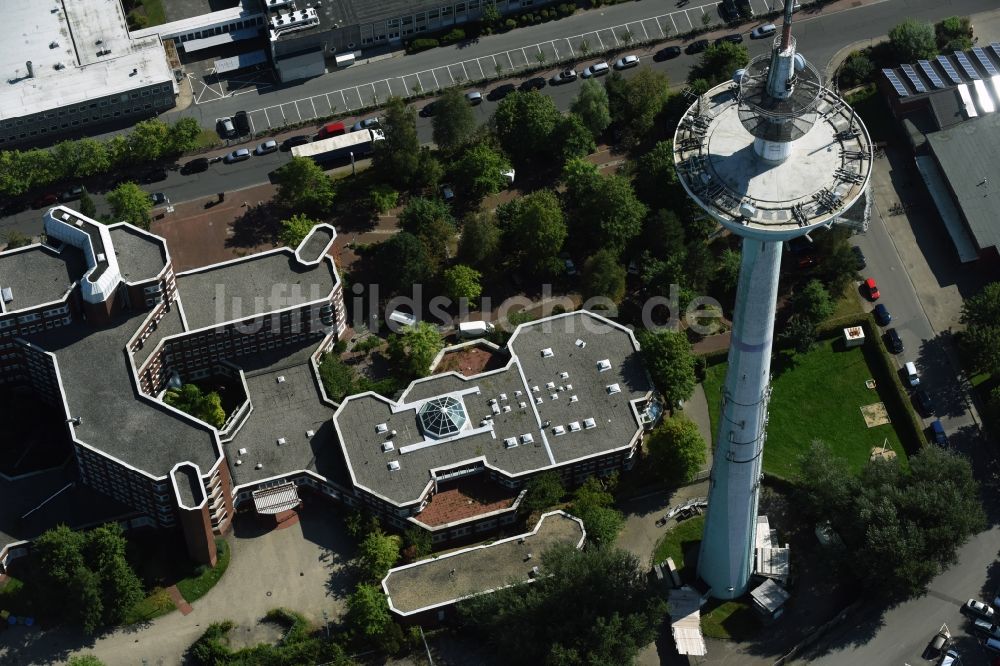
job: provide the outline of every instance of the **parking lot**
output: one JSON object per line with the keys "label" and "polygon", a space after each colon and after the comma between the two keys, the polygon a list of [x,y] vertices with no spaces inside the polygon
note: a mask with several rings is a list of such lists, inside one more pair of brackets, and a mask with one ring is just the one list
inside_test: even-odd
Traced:
{"label": "parking lot", "polygon": [[[705,25],[703,17],[707,16],[710,25],[720,23],[716,2],[689,7],[683,7],[671,12],[565,38],[561,38],[482,56],[434,68],[374,81],[257,109],[249,112],[255,132],[339,113],[343,113],[382,104],[391,96],[406,98],[473,81],[504,78],[530,68],[552,64],[569,59],[580,59],[643,42],[666,39]],[[775,0],[748,0],[758,16],[770,11]],[[211,101],[213,94],[222,95],[224,90],[204,92],[201,99]]]}

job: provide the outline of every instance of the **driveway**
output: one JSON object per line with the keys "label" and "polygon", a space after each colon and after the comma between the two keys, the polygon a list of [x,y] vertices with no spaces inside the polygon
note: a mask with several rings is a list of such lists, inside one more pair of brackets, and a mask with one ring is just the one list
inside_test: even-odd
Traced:
{"label": "driveway", "polygon": [[226,537],[233,551],[230,566],[218,584],[206,596],[192,604],[193,610],[188,616],[176,611],[144,625],[124,628],[94,640],[73,631],[59,629],[43,632],[17,627],[6,632],[0,651],[0,664],[39,664],[60,663],[74,654],[92,653],[109,666],[144,664],[168,665],[181,663],[183,654],[211,623],[229,619],[237,624],[236,632],[251,632],[267,610],[282,606],[300,612],[313,621],[321,621],[324,609],[334,621],[345,611],[345,599],[354,586],[346,564],[355,546],[345,534],[330,504],[318,500],[305,508],[299,519],[281,529],[262,530],[253,514],[238,516],[235,530]]}

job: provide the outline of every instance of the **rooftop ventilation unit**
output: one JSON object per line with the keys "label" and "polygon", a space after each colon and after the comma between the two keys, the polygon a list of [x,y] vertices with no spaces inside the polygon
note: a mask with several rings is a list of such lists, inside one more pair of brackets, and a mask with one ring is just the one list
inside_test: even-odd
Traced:
{"label": "rooftop ventilation unit", "polygon": [[568,425],[570,431],[572,432],[576,432],[581,430],[581,426],[580,422],[576,421],[572,422],[571,421]]}
{"label": "rooftop ventilation unit", "polygon": [[585,429],[591,429],[596,427],[596,422],[594,418],[585,418],[583,424]]}
{"label": "rooftop ventilation unit", "polygon": [[525,409],[527,405],[526,402],[522,401],[518,404],[521,409]]}
{"label": "rooftop ventilation unit", "polygon": [[539,386],[535,385],[536,386],[532,386],[531,390],[536,393],[540,392],[540,390]]}
{"label": "rooftop ventilation unit", "polygon": [[391,441],[387,441],[382,444],[382,451],[385,452],[389,452],[394,450],[394,443]]}
{"label": "rooftop ventilation unit", "polygon": [[247,453],[247,449],[245,448],[240,448],[237,452],[241,455],[246,455]]}
{"label": "rooftop ventilation unit", "polygon": [[278,376],[276,380],[278,384],[284,383],[286,380],[284,376]]}
{"label": "rooftop ventilation unit", "polygon": [[106,255],[103,253],[98,253],[97,256],[97,262],[100,263],[104,263],[106,260]]}
{"label": "rooftop ventilation unit", "polygon": [[398,460],[394,460],[387,463],[387,467],[389,471],[398,471],[400,468],[400,464]]}
{"label": "rooftop ventilation unit", "polygon": [[572,403],[578,402],[578,396],[574,394],[575,395],[571,395],[569,399],[569,402]]}
{"label": "rooftop ventilation unit", "polygon": [[281,437],[277,439],[277,445],[280,446],[286,444],[286,439],[283,437]]}
{"label": "rooftop ventilation unit", "polygon": [[571,390],[573,389],[573,385],[568,383],[568,384],[565,385],[565,390]]}
{"label": "rooftop ventilation unit", "polygon": [[556,400],[558,399],[558,395],[557,393],[553,393],[551,394],[550,395],[550,400]]}
{"label": "rooftop ventilation unit", "polygon": [[388,427],[386,423],[381,423],[377,425],[376,425],[375,429],[377,434],[383,434],[387,432],[388,432]]}
{"label": "rooftop ventilation unit", "polygon": [[521,390],[515,390],[514,394],[516,398],[517,397],[521,396],[523,394]]}
{"label": "rooftop ventilation unit", "polygon": [[615,383],[607,386],[606,388],[609,395],[620,393],[621,391],[619,384]]}
{"label": "rooftop ventilation unit", "polygon": [[555,383],[553,382],[548,382],[546,385],[546,389],[547,389],[551,390],[555,388]]}
{"label": "rooftop ventilation unit", "polygon": [[547,358],[555,356],[551,348],[546,348],[541,350],[541,355],[543,358]]}
{"label": "rooftop ventilation unit", "polygon": [[554,435],[558,436],[563,435],[567,432],[564,426],[560,425],[556,426],[552,429]]}
{"label": "rooftop ventilation unit", "polygon": [[508,449],[513,448],[518,446],[517,439],[513,437],[509,437],[504,439],[504,446]]}
{"label": "rooftop ventilation unit", "polygon": [[61,62],[57,62],[53,67],[57,70],[61,70],[65,68],[65,64]]}
{"label": "rooftop ventilation unit", "polygon": [[579,348],[585,348],[587,343],[581,339],[577,339],[574,344]]}
{"label": "rooftop ventilation unit", "polygon": [[507,394],[505,393],[501,393],[499,397],[501,401],[507,401],[508,399]]}
{"label": "rooftop ventilation unit", "polygon": [[307,438],[312,438],[315,434],[315,433],[312,429],[308,430],[305,432]]}
{"label": "rooftop ventilation unit", "polygon": [[275,9],[283,7],[292,4],[291,0],[266,0],[267,7],[270,9]]}
{"label": "rooftop ventilation unit", "polygon": [[319,18],[315,9],[308,7],[302,10],[296,10],[283,14],[279,14],[271,19],[271,29],[277,35],[305,29],[319,24]]}
{"label": "rooftop ventilation unit", "polygon": [[606,371],[611,369],[611,363],[609,359],[603,359],[597,363],[597,367],[600,372]]}
{"label": "rooftop ventilation unit", "polygon": [[497,404],[497,399],[495,398],[488,400],[488,404],[493,405]]}
{"label": "rooftop ventilation unit", "polygon": [[535,398],[535,404],[542,404],[543,400],[540,396]]}
{"label": "rooftop ventilation unit", "polygon": [[491,406],[491,410],[494,415],[497,415],[501,413],[500,407],[497,403],[493,403]]}
{"label": "rooftop ventilation unit", "polygon": [[11,287],[5,287],[0,290],[0,296],[4,303],[9,303],[13,300],[12,289]]}
{"label": "rooftop ventilation unit", "polygon": [[258,470],[262,469],[263,468],[263,464],[262,463],[258,463],[255,465],[255,469]]}
{"label": "rooftop ventilation unit", "polygon": [[59,45],[58,41],[54,41],[50,42],[49,47],[51,49],[55,49],[59,47]]}
{"label": "rooftop ventilation unit", "polygon": [[564,371],[560,373],[560,378],[563,379],[568,379],[569,377],[569,373]]}
{"label": "rooftop ventilation unit", "polygon": [[510,412],[511,410],[511,406],[509,405],[504,405],[503,408],[503,412],[506,413]]}
{"label": "rooftop ventilation unit", "polygon": [[242,465],[242,461],[241,459],[237,459],[235,462],[235,465],[238,466]]}
{"label": "rooftop ventilation unit", "polygon": [[523,444],[530,444],[534,442],[533,435],[530,433],[525,433],[520,436],[520,442]]}

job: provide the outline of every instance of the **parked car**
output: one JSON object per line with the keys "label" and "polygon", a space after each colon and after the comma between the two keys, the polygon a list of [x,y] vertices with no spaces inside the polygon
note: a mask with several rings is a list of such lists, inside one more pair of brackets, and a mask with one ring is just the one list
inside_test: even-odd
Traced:
{"label": "parked car", "polygon": [[243,148],[234,151],[226,155],[224,159],[225,163],[233,163],[248,160],[251,156],[249,149]]}
{"label": "parked car", "polygon": [[233,118],[236,129],[240,136],[251,134],[251,128],[247,112],[241,110],[236,113]]}
{"label": "parked car", "polygon": [[610,70],[609,65],[605,62],[599,62],[588,67],[581,72],[581,76],[584,78],[588,78],[600,76],[607,74]]}
{"label": "parked car", "polygon": [[32,203],[32,207],[36,209],[42,208],[50,205],[54,205],[59,202],[59,197],[53,193],[46,193],[38,196]]}
{"label": "parked car", "polygon": [[424,106],[420,109],[419,114],[422,117],[431,117],[435,114],[437,102],[433,101]]}
{"label": "parked car", "polygon": [[146,184],[163,181],[167,179],[168,175],[165,169],[158,167],[146,171],[140,175],[139,182]]}
{"label": "parked car", "polygon": [[904,363],[903,373],[906,377],[908,383],[911,388],[920,385],[920,377],[915,365],[912,361]]}
{"label": "parked car", "polygon": [[904,352],[904,345],[898,333],[894,327],[885,331],[885,340],[887,348],[894,354],[898,354]]}
{"label": "parked car", "polygon": [[925,389],[919,389],[914,392],[914,401],[919,413],[924,416],[933,416],[934,411],[933,401]]}
{"label": "parked car", "polygon": [[931,424],[931,432],[936,443],[942,446],[947,446],[949,442],[942,423],[940,420],[936,419]]}
{"label": "parked car", "polygon": [[852,246],[852,251],[855,257],[856,261],[856,269],[859,271],[864,270],[867,266],[866,258],[863,252],[860,247],[856,246]]}
{"label": "parked car", "polygon": [[753,29],[750,34],[751,39],[763,39],[771,36],[776,33],[776,25],[773,23],[768,23]]}
{"label": "parked car", "polygon": [[566,83],[576,80],[577,74],[575,70],[571,69],[566,69],[553,76],[551,80],[552,84],[555,85]]}
{"label": "parked car", "polygon": [[963,613],[972,617],[976,617],[991,621],[995,618],[995,609],[984,602],[974,599],[969,599],[962,608]]}
{"label": "parked car", "polygon": [[685,52],[690,55],[702,52],[706,50],[709,46],[709,41],[705,39],[701,39],[690,43],[685,49]]}
{"label": "parked car", "polygon": [[743,42],[743,36],[738,33],[728,34],[716,39],[713,44],[717,45],[728,42],[731,43],[739,44]]}
{"label": "parked car", "polygon": [[620,70],[626,69],[638,66],[640,63],[640,58],[636,55],[627,55],[614,62],[614,68]]}
{"label": "parked car", "polygon": [[465,98],[468,103],[473,106],[481,104],[483,101],[483,94],[479,91],[473,91],[466,93]]}
{"label": "parked car", "polygon": [[279,149],[276,140],[268,140],[258,145],[254,152],[257,155],[263,155],[275,152]]}
{"label": "parked car", "polygon": [[360,120],[353,125],[351,129],[352,132],[359,131],[365,129],[376,129],[380,128],[380,118],[375,117]]}
{"label": "parked car", "polygon": [[566,272],[566,274],[570,276],[574,276],[578,273],[574,263],[571,258],[566,258],[564,261]]}
{"label": "parked car", "polygon": [[678,46],[669,46],[658,51],[653,57],[654,61],[662,61],[672,59],[680,56],[683,50]]}
{"label": "parked car", "polygon": [[281,143],[280,150],[285,151],[290,151],[294,147],[306,144],[311,142],[310,137],[302,135],[290,137]]}
{"label": "parked car", "polygon": [[218,119],[216,128],[220,138],[227,139],[234,138],[238,135],[234,124],[231,118],[226,117]]}
{"label": "parked car", "polygon": [[455,195],[452,186],[449,184],[442,184],[440,187],[442,198],[447,202],[453,200]]}
{"label": "parked car", "polygon": [[495,88],[488,93],[487,98],[493,101],[498,101],[504,98],[511,93],[517,90],[517,87],[513,84],[504,84]]}
{"label": "parked car", "polygon": [[884,304],[877,304],[873,311],[874,316],[878,324],[882,326],[887,326],[892,320],[891,314]]}
{"label": "parked car", "polygon": [[880,297],[880,292],[878,288],[877,284],[874,278],[867,278],[864,283],[865,288],[868,295],[868,298],[872,301],[878,300]]}
{"label": "parked car", "polygon": [[165,205],[170,203],[169,199],[164,193],[158,192],[150,194],[150,200],[154,206]]}
{"label": "parked car", "polygon": [[59,194],[58,198],[60,202],[68,202],[76,200],[82,196],[84,189],[82,186],[75,186]]}
{"label": "parked car", "polygon": [[180,170],[181,174],[201,173],[207,170],[209,166],[209,160],[206,158],[198,158],[191,160],[183,165]]}
{"label": "parked car", "polygon": [[519,89],[524,92],[528,92],[534,90],[540,90],[546,87],[548,81],[543,77],[535,77],[525,81],[520,85]]}

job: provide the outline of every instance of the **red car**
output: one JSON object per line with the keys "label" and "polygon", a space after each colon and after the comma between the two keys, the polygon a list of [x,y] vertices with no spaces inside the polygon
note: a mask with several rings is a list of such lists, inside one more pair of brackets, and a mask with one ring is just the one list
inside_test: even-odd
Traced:
{"label": "red car", "polygon": [[869,297],[872,302],[880,298],[880,293],[874,278],[868,278],[865,282],[865,286],[868,292]]}

